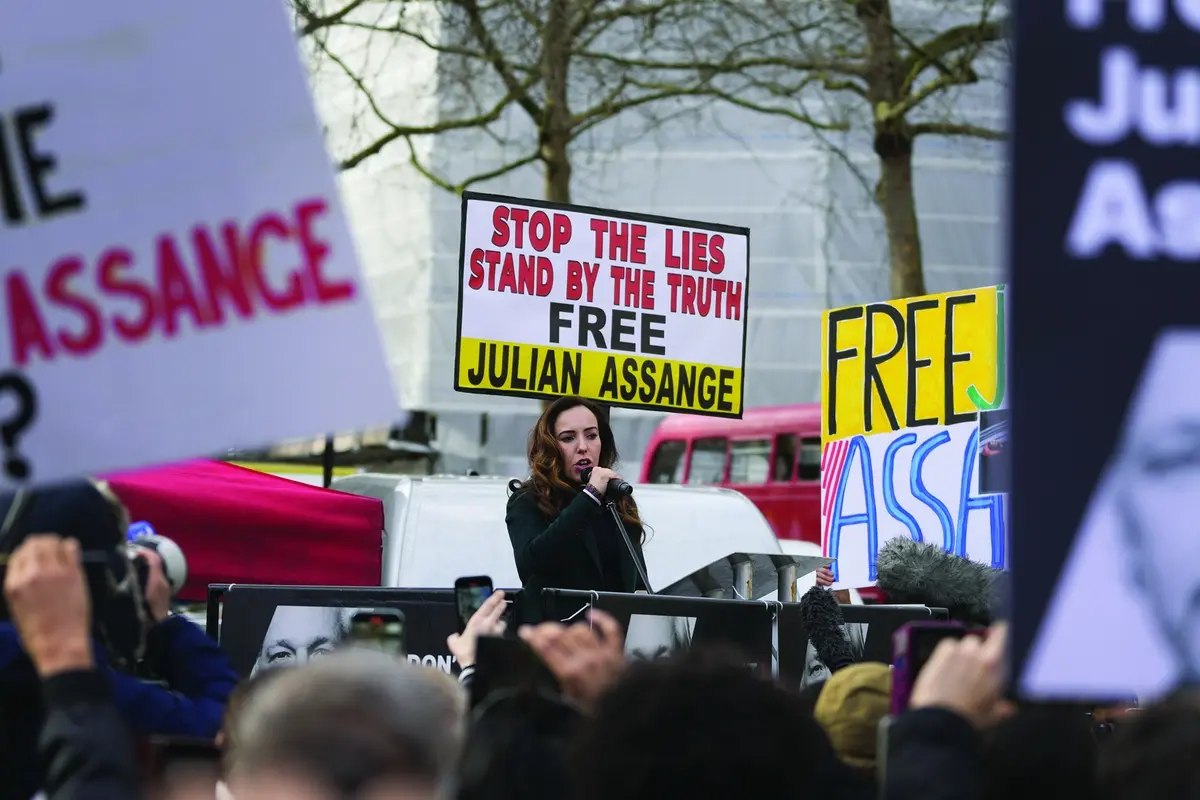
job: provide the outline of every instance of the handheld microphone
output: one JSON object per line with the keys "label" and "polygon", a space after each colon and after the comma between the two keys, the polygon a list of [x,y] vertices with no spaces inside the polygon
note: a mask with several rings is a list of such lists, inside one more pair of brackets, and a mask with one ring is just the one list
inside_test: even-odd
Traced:
{"label": "handheld microphone", "polygon": [[[632,485],[625,481],[620,479],[612,479],[608,482],[606,494],[613,496],[630,496],[634,493]],[[593,469],[589,467],[581,471],[580,476],[583,483],[586,484],[590,481]]]}

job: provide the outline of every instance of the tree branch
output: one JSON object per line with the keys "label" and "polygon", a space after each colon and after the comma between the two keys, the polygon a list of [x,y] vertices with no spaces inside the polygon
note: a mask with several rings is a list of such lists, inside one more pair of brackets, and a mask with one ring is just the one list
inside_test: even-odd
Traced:
{"label": "tree branch", "polygon": [[902,118],[930,97],[937,93],[957,85],[968,85],[978,81],[978,75],[968,67],[963,67],[953,72],[946,72],[925,84],[917,91],[908,95],[898,103],[891,105],[880,103],[875,110],[875,118],[877,122],[891,122]]}
{"label": "tree branch", "polygon": [[759,113],[788,118],[816,130],[844,132],[850,129],[849,124],[844,122],[828,122],[816,119],[802,110],[795,110],[783,107],[762,104],[749,100],[742,96],[711,87],[708,87],[696,94],[706,94],[717,98],[737,107]]}
{"label": "tree branch", "polygon": [[394,25],[385,26],[376,24],[354,21],[341,22],[339,27],[361,30],[367,32],[400,36],[414,40],[431,51],[441,54],[486,61],[488,56],[481,51],[432,41],[428,37],[407,28],[400,21]]}
{"label": "tree branch", "polygon": [[953,27],[943,31],[917,47],[901,64],[901,73],[904,77],[902,92],[907,93],[927,68],[937,65],[946,69],[942,63],[946,57],[958,50],[973,45],[982,45],[999,41],[1004,38],[1007,26],[1007,20],[984,20],[977,23]]}
{"label": "tree branch", "polygon": [[[423,135],[431,135],[454,130],[485,127],[500,118],[504,110],[516,98],[507,94],[491,107],[474,116],[460,119],[447,120],[424,126],[407,126],[396,123],[380,108],[371,92],[360,77],[338,56],[330,51],[324,42],[318,42],[318,47],[333,63],[339,67],[360,92],[376,118],[390,129],[371,144],[341,161],[337,167],[342,171],[350,169],[382,151],[387,145],[401,138]],[[531,79],[525,82],[524,88],[535,82]]]}
{"label": "tree branch", "polygon": [[350,0],[347,5],[332,13],[324,16],[317,15],[311,8],[306,0],[293,0],[292,5],[294,9],[304,22],[297,32],[297,36],[301,38],[308,36],[322,29],[342,23],[346,17],[370,0]]}
{"label": "tree branch", "polygon": [[622,56],[592,51],[576,52],[576,58],[593,60],[622,68],[669,72],[693,72],[708,76],[737,73],[756,68],[774,67],[800,71],[824,72],[859,77],[865,76],[865,69],[859,64],[834,60],[820,60],[810,61],[784,56],[766,56],[734,60],[730,55],[718,62],[692,61],[660,61]]}
{"label": "tree branch", "polygon": [[938,122],[927,122],[911,125],[910,132],[914,138],[923,135],[958,136],[976,138],[991,141],[1004,141],[1008,137],[1004,132],[979,126],[962,123]]}
{"label": "tree branch", "polygon": [[477,0],[461,0],[461,7],[467,15],[471,34],[481,46],[488,61],[493,67],[515,102],[523,108],[535,122],[542,119],[543,111],[517,79],[483,19]]}
{"label": "tree branch", "polygon": [[422,176],[439,187],[449,192],[460,195],[474,184],[497,178],[537,161],[541,157],[536,150],[531,154],[504,164],[494,169],[473,176],[457,184],[452,183],[433,172],[421,163],[418,157],[411,137],[404,137],[408,146],[410,154],[410,163]]}
{"label": "tree branch", "polygon": [[572,40],[576,39],[584,30],[593,25],[605,27],[613,23],[629,19],[651,19],[667,10],[678,7],[688,0],[662,0],[662,2],[631,5],[625,4],[616,8],[598,10],[605,0],[591,0],[586,7],[581,10],[571,27]]}

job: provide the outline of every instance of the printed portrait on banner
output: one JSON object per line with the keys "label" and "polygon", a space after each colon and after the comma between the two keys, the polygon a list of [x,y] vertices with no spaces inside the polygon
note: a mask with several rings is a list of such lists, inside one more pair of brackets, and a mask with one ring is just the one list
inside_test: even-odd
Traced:
{"label": "printed portrait on banner", "polygon": [[[1083,691],[1099,697],[1136,693],[1153,696],[1200,677],[1200,539],[1191,510],[1200,496],[1200,404],[1194,372],[1200,364],[1200,328],[1165,330],[1151,354],[1131,402],[1115,448],[1091,499],[1034,642],[1024,679],[1039,691],[1060,695]],[[1082,674],[1075,668],[1081,653],[1097,652],[1097,644],[1112,639],[1108,631],[1119,631],[1123,648],[1139,655],[1135,660],[1121,658],[1095,659]]]}
{"label": "printed portrait on banner", "polygon": [[455,666],[445,642],[447,636],[458,629],[456,608],[452,598],[436,601],[418,598],[397,599],[387,596],[388,589],[340,588],[334,592],[283,586],[236,586],[226,594],[223,603],[219,641],[239,675],[246,677],[268,670],[301,666],[327,656],[340,648],[354,645],[350,625],[356,614],[394,608],[404,614],[402,650],[406,660],[451,673]]}
{"label": "printed portrait on banner", "polygon": [[[1017,1],[1013,12],[1014,92],[1008,250],[1014,297],[1013,332],[1014,537],[1011,648],[1017,688],[1034,700],[1151,700],[1200,676],[1200,545],[1195,523],[1200,487],[1200,278],[1197,215],[1200,175],[1195,166],[1200,120],[1187,99],[1194,96],[1199,18],[1194,2]],[[1067,51],[1072,54],[1068,69],[1057,69]]]}

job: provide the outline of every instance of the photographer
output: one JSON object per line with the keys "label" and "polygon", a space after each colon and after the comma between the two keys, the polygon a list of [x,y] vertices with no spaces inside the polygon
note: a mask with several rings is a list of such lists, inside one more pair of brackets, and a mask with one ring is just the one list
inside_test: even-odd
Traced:
{"label": "photographer", "polygon": [[[0,518],[5,518],[5,550],[38,531],[52,531],[79,542],[83,552],[104,557],[104,563],[86,565],[93,617],[93,658],[97,668],[107,677],[121,715],[130,730],[138,734],[215,738],[228,697],[238,679],[223,651],[193,623],[170,614],[171,589],[163,569],[163,559],[153,547],[134,547],[132,553],[125,539],[130,525],[126,509],[104,484],[80,480],[29,493],[0,495]],[[0,687],[7,701],[21,703],[19,713],[6,716],[2,745],[36,736],[42,713],[37,694],[27,689],[37,679],[16,627],[0,622]],[[157,678],[162,684],[140,679],[134,671]]]}
{"label": "photographer", "polygon": [[[170,614],[171,588],[164,574],[162,557],[154,550],[138,546],[134,555],[145,560],[148,567],[144,598],[150,615],[142,674],[157,678],[161,683],[148,681],[110,669],[109,673],[119,710],[131,729],[138,734],[184,736],[211,739],[218,734],[226,705],[238,679],[227,656],[205,632],[185,617]],[[98,664],[107,665],[103,652],[97,648]]]}
{"label": "photographer", "polygon": [[[52,535],[29,536],[12,555],[3,588],[38,684],[31,687],[44,702],[44,720],[38,741],[32,734],[27,741],[17,742],[27,763],[42,762],[46,767],[45,780],[39,782],[49,800],[60,798],[133,798],[138,796],[134,758],[129,736],[113,704],[111,684],[96,667],[89,634],[91,610],[87,584],[80,563],[79,542]],[[5,796],[28,798],[38,788],[22,781],[22,775],[4,769]],[[18,755],[6,749],[5,757]]]}

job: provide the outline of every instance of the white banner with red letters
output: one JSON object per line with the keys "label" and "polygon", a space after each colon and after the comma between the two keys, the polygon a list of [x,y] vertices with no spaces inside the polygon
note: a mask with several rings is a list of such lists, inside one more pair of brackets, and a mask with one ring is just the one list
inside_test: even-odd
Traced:
{"label": "white banner with red letters", "polygon": [[100,3],[39,0],[6,10],[0,32],[0,416],[4,461],[0,484],[53,481],[73,474],[129,467],[390,421],[399,411],[286,9],[278,0],[210,0],[201,4],[162,3],[157,0],[110,0]]}

